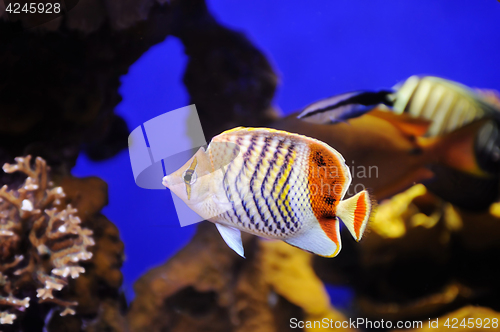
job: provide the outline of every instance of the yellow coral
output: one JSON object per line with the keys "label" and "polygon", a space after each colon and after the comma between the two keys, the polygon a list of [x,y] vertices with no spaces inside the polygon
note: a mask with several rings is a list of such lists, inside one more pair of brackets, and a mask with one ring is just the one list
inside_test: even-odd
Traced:
{"label": "yellow coral", "polygon": [[496,217],[500,217],[500,203],[495,203],[490,206],[490,214]]}
{"label": "yellow coral", "polygon": [[[261,241],[260,244],[263,248],[265,253],[262,257],[263,261],[263,274],[267,283],[271,285],[274,291],[285,298],[290,302],[302,308],[305,314],[305,321],[317,322],[325,319],[334,321],[343,321],[347,319],[331,306],[328,294],[323,284],[314,271],[311,264],[312,256],[311,254],[280,241]],[[327,330],[323,328],[312,327],[305,330],[312,332],[318,330]],[[333,326],[330,330],[336,330]]]}
{"label": "yellow coral", "polygon": [[427,228],[431,228],[441,219],[441,214],[438,210],[429,216],[419,212],[418,208],[412,205],[414,199],[427,194],[427,190],[423,184],[418,184],[403,192],[396,195],[389,200],[384,201],[378,208],[376,213],[370,225],[370,229],[374,231],[384,238],[399,238],[405,235],[406,231],[406,227],[405,220],[408,219],[412,227],[423,226]]}

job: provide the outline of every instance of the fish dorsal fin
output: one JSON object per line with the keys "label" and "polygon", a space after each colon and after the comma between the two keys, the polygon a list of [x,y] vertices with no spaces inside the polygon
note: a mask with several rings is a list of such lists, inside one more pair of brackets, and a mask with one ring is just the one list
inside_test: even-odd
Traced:
{"label": "fish dorsal fin", "polygon": [[340,94],[320,100],[308,106],[296,117],[305,121],[318,124],[330,124],[347,121],[349,119],[358,117],[370,111],[379,104],[392,105],[392,95],[393,91],[379,91],[375,92],[367,91],[357,91]]}
{"label": "fish dorsal fin", "polygon": [[232,249],[239,255],[244,258],[245,258],[244,254],[244,250],[241,237],[241,233],[238,229],[220,224],[216,223],[216,227],[224,240],[228,246]]}
{"label": "fish dorsal fin", "polygon": [[377,108],[368,113],[371,115],[389,122],[396,127],[402,132],[407,135],[412,136],[423,136],[428,130],[432,121],[417,117],[414,117],[410,115],[405,113],[401,114],[395,114],[390,110],[386,111],[381,108]]}

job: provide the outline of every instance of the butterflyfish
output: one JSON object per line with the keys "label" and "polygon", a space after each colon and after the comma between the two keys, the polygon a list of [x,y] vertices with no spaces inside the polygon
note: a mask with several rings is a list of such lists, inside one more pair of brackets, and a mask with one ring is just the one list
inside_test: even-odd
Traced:
{"label": "butterflyfish", "polygon": [[238,254],[245,257],[240,232],[245,232],[265,238],[285,241],[289,244],[321,256],[335,257],[341,251],[340,220],[358,242],[362,237],[372,212],[372,199],[366,189],[347,199],[343,200],[352,179],[350,171],[341,154],[326,143],[313,138],[274,129],[237,127],[214,137],[206,150],[202,147],[185,165],[175,172],[163,178],[163,184],[185,202],[189,208],[205,219],[215,224],[225,242]]}

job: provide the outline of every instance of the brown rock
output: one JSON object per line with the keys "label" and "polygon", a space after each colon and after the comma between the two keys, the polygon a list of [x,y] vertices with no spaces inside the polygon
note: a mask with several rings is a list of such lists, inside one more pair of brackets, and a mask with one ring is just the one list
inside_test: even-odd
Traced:
{"label": "brown rock", "polygon": [[[125,324],[125,314],[126,302],[119,289],[122,283],[123,277],[120,270],[124,259],[124,246],[119,237],[119,232],[116,226],[99,212],[107,203],[107,184],[99,178],[91,177],[80,179],[72,177],[64,177],[61,182],[66,192],[65,202],[73,205],[83,212],[79,214],[83,224],[92,229],[95,243],[92,249],[93,256],[85,265],[86,272],[72,282],[70,297],[79,303],[77,310],[77,315],[81,315],[81,320],[87,326],[86,331],[98,331],[105,328],[110,331],[128,331]],[[62,320],[58,320],[57,324],[53,324],[55,329],[64,327],[66,323]]]}
{"label": "brown rock", "polygon": [[310,254],[279,241],[261,241],[249,236],[244,237],[247,258],[243,259],[226,246],[213,224],[204,223],[199,225],[198,231],[192,241],[175,256],[163,265],[150,271],[137,282],[135,287],[137,296],[132,305],[127,317],[132,331],[159,330],[180,331],[236,331],[240,332],[261,331],[291,331],[290,318],[296,318],[300,320],[320,320],[324,318],[343,320],[343,316],[331,307],[328,296],[321,282],[312,269]]}

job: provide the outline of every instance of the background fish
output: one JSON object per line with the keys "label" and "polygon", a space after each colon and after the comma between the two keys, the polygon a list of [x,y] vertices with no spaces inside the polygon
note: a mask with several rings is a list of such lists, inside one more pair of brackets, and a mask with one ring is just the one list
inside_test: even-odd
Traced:
{"label": "background fish", "polygon": [[432,120],[431,124],[425,135],[429,137],[435,137],[444,135],[480,119],[489,119],[478,129],[474,142],[474,153],[478,164],[489,176],[485,178],[464,173],[443,165],[435,165],[430,167],[436,176],[431,180],[424,182],[430,191],[456,205],[469,210],[480,210],[487,209],[491,203],[497,200],[499,195],[500,153],[500,139],[499,135],[500,117],[500,108],[497,95],[491,90],[474,90],[462,84],[436,77],[426,76],[422,77],[412,76],[402,83],[394,87],[397,91],[397,96],[391,111],[401,114],[405,113],[417,117]]}
{"label": "background fish", "polygon": [[[334,129],[328,126],[311,128],[313,136],[337,147],[346,156],[352,155],[358,165],[377,165],[380,174],[393,175],[393,185],[388,185],[387,178],[358,180],[374,188],[380,199],[393,194],[415,182],[424,182],[430,191],[459,206],[468,209],[482,210],[498,199],[498,188],[500,169],[500,106],[498,95],[491,90],[474,90],[458,83],[431,76],[413,76],[402,83],[395,86],[393,92],[383,91],[371,95],[380,99],[372,98],[373,107],[366,105],[364,92],[350,93],[348,98],[343,98],[346,94],[338,95],[344,100],[351,104],[332,102],[329,106],[326,102],[340,99],[332,97],[309,106],[296,117],[313,124],[322,125],[350,120],[351,127],[370,120],[373,126],[366,126],[362,132],[353,127],[347,134],[341,124],[336,124]],[[372,138],[374,145],[370,153],[388,155],[397,163],[373,159],[371,154],[358,154],[349,146],[346,153],[337,142],[342,137],[356,136],[355,132]],[[392,140],[402,140],[399,144],[387,141],[388,147],[382,147],[375,143],[389,140],[389,132],[376,133],[377,130],[387,130],[375,118],[385,120],[402,132],[393,136]],[[306,124],[295,124],[292,119],[278,121],[277,128],[310,134],[299,127],[308,128]],[[433,156],[420,153],[427,150],[431,142],[435,143],[447,137],[448,147],[442,149]],[[350,146],[356,146],[365,139],[354,137],[348,141]],[[401,154],[396,150],[407,145],[407,155]],[[362,102],[366,111],[365,116],[358,111]],[[336,132],[330,134],[322,133],[327,128]],[[415,169],[415,162],[421,162],[421,168]],[[403,170],[406,174],[399,175]],[[455,136],[454,141],[449,138]]]}
{"label": "background fish", "polygon": [[[464,126],[479,118],[492,117],[500,122],[500,108],[493,102],[492,91],[473,90],[462,84],[437,77],[413,75],[405,81],[394,86],[392,90],[383,90],[374,92],[368,91],[360,91],[345,93],[318,101],[306,107],[297,117],[307,122],[328,124],[342,122],[365,114],[375,109],[389,111],[396,114],[401,114],[405,113],[413,117],[425,119],[432,121],[426,133],[427,136],[436,136],[448,133],[456,129]],[[388,107],[378,107],[383,105]]]}
{"label": "background fish", "polygon": [[270,239],[280,239],[290,244],[322,256],[333,257],[339,253],[341,246],[339,223],[340,218],[356,240],[360,240],[366,227],[372,206],[368,192],[364,190],[349,199],[342,201],[351,181],[351,175],[342,155],[325,143],[305,136],[264,128],[243,128],[239,127],[225,132],[213,138],[206,152],[202,147],[181,169],[163,178],[163,184],[174,192],[194,211],[207,220],[215,223],[220,233],[228,245],[240,255],[244,253],[241,238],[242,231]]}
{"label": "background fish", "polygon": [[459,83],[432,76],[418,76],[414,75],[394,87],[396,91],[393,98],[392,112],[399,114],[406,113],[412,116],[432,120],[432,122],[426,134],[428,136],[436,136],[444,134],[466,125],[478,119],[490,116],[500,120],[500,110],[487,99],[482,96],[482,94]]}
{"label": "background fish", "polygon": [[[350,120],[349,124],[343,123],[328,125],[311,123],[300,120],[294,114],[273,123],[273,127],[278,129],[297,132],[320,140],[335,147],[346,159],[352,170],[353,179],[351,187],[356,188],[370,188],[378,200],[391,196],[407,188],[416,182],[420,182],[433,178],[434,174],[429,167],[433,165],[442,165],[465,172],[476,178],[481,178],[477,174],[483,172],[477,161],[474,150],[474,144],[478,129],[476,125],[472,125],[454,133],[434,138],[415,136],[414,132],[425,132],[429,125],[429,121],[423,120],[416,121],[404,116],[395,116],[391,121],[369,113],[363,116]],[[453,156],[463,156],[462,160],[453,159]],[[462,196],[469,194],[462,191]]]}

